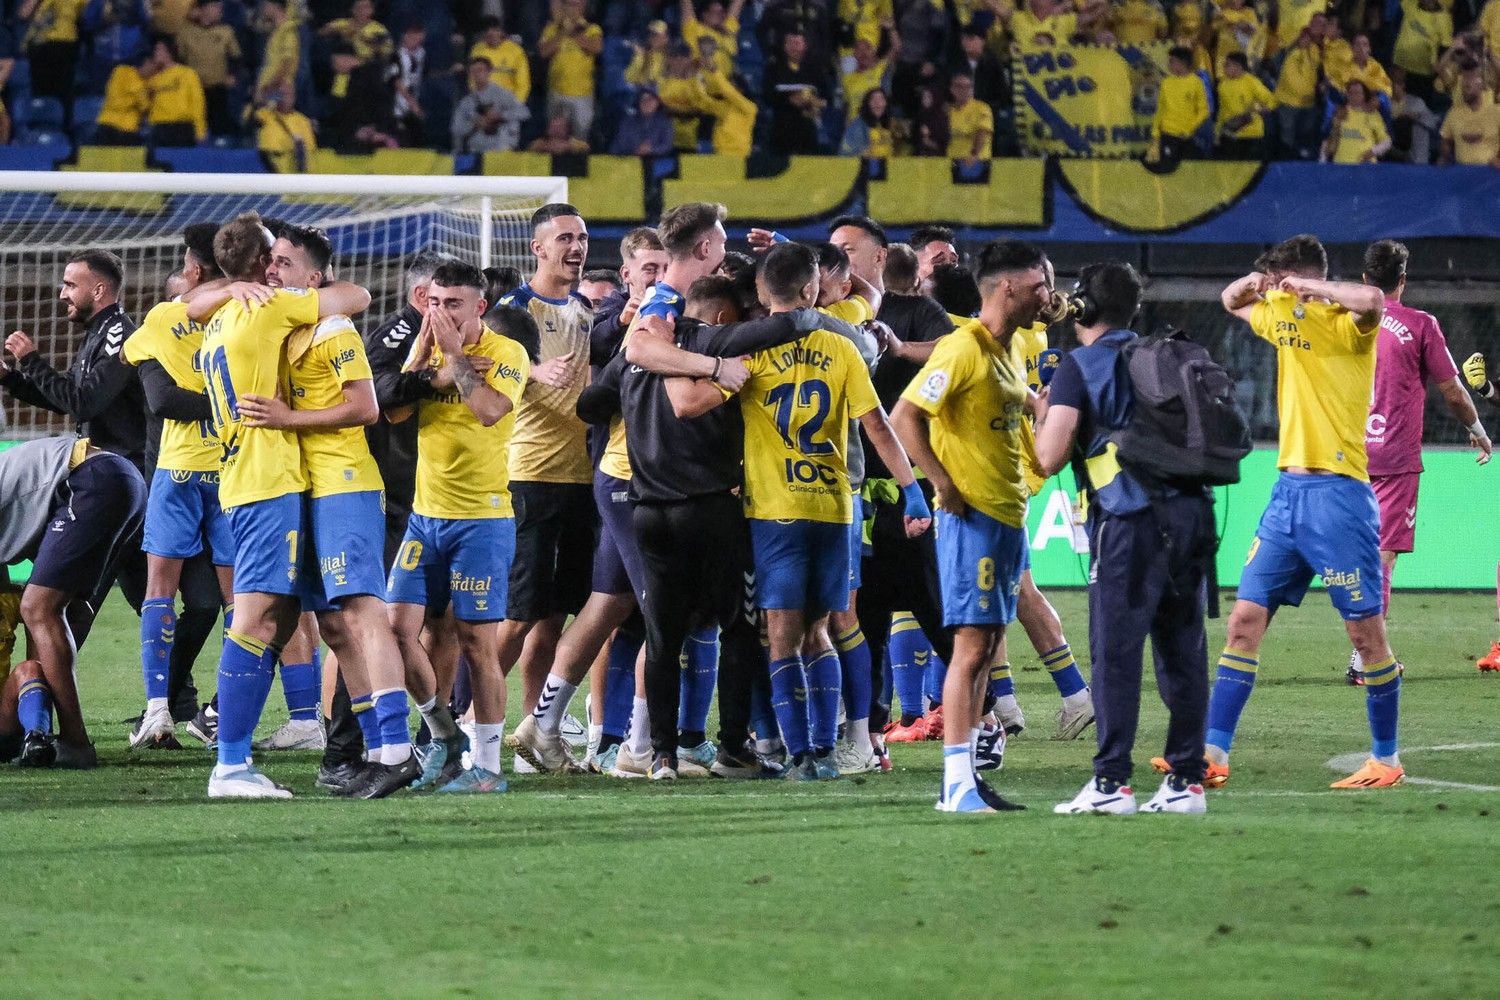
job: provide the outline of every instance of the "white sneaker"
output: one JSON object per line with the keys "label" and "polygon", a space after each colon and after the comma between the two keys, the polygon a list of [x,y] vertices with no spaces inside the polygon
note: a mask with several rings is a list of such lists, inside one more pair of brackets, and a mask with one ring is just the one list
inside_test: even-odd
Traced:
{"label": "white sneaker", "polygon": [[1054,814],[1090,814],[1134,815],[1137,811],[1137,805],[1131,786],[1118,786],[1111,791],[1101,787],[1101,779],[1095,778],[1090,779],[1074,799],[1054,806]]}
{"label": "white sneaker", "polygon": [[512,774],[534,774],[541,773],[533,765],[518,753],[513,758]]}
{"label": "white sneaker", "polygon": [[293,797],[291,790],[276,784],[247,763],[245,766],[229,770],[221,774],[217,765],[211,775],[207,789],[208,798],[264,798],[289,799]]}
{"label": "white sneaker", "polygon": [[326,735],[322,724],[318,719],[306,720],[295,720],[289,719],[269,736],[254,742],[251,747],[257,751],[298,750],[323,750],[326,746]]}
{"label": "white sneaker", "polygon": [[588,739],[588,727],[576,717],[569,713],[565,713],[559,727],[559,734],[564,742],[574,750],[585,747]]}
{"label": "white sneaker", "polygon": [[620,747],[615,764],[610,773],[614,777],[632,779],[647,777],[652,760],[652,753],[649,747],[642,755],[632,754],[627,743]]}
{"label": "white sneaker", "polygon": [[992,727],[983,727],[975,749],[975,772],[981,771],[1000,770],[1003,766],[1003,761],[1007,743],[1007,734],[1003,726],[997,724]]}
{"label": "white sneaker", "polygon": [[154,710],[147,710],[129,735],[129,745],[131,749],[154,748],[181,748],[175,737],[175,726],[167,706]]}
{"label": "white sneaker", "polygon": [[1077,738],[1095,721],[1095,713],[1090,691],[1086,688],[1084,692],[1085,698],[1071,707],[1066,702],[1059,708],[1056,719],[1056,729],[1052,739],[1057,740],[1072,740]]}
{"label": "white sneaker", "polygon": [[[587,727],[587,740],[583,762],[585,767],[592,770],[592,765],[598,755],[598,746],[602,738],[603,731],[601,726],[596,726],[590,720]],[[585,718],[592,720],[592,713],[591,694],[585,694]]]}
{"label": "white sneaker", "polygon": [[551,773],[578,773],[581,768],[558,733],[543,733],[534,715],[528,715],[505,740],[505,744],[515,751],[518,758],[525,759],[539,771]]}
{"label": "white sneaker", "polygon": [[1007,736],[1014,736],[1020,734],[1026,727],[1026,721],[1023,713],[1018,703],[1007,705],[1003,703],[996,705],[996,715],[1001,726]]}
{"label": "white sneaker", "polygon": [[841,775],[846,774],[866,773],[878,769],[880,760],[870,746],[860,746],[849,740],[837,740],[833,753],[834,763]]}
{"label": "white sneaker", "polygon": [[1206,796],[1202,785],[1183,783],[1180,788],[1174,786],[1174,775],[1169,774],[1163,782],[1157,793],[1140,809],[1144,812],[1189,814],[1200,815],[1206,813]]}
{"label": "white sneaker", "polygon": [[[476,731],[474,719],[460,719],[456,721],[457,728],[467,737],[467,747],[472,748],[476,742]],[[472,749],[466,749],[461,754],[460,761],[462,768],[467,771],[473,768],[473,758]]]}

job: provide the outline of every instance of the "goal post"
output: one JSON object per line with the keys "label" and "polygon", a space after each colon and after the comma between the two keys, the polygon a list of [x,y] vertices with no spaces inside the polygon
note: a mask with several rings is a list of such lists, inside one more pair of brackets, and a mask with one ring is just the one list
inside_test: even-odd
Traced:
{"label": "goal post", "polygon": [[[54,171],[0,173],[0,331],[25,330],[55,367],[65,368],[78,348],[83,327],[69,322],[57,292],[68,257],[84,249],[107,249],[121,256],[126,277],[120,297],[128,315],[137,320],[164,297],[165,279],[181,265],[181,234],[189,224],[227,221],[247,210],[266,218],[323,228],[334,245],[334,274],[371,289],[372,303],[360,324],[378,323],[404,303],[404,264],[415,251],[430,248],[450,252],[479,266],[514,265],[524,272],[531,266],[529,217],[540,205],[568,200],[567,178],[403,175],[309,175]],[[19,438],[54,433],[71,427],[71,419],[4,398],[2,438]]]}

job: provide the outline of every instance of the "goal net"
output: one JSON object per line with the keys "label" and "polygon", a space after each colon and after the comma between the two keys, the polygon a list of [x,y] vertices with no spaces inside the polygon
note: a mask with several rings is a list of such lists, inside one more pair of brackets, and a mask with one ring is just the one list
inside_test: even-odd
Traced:
{"label": "goal net", "polygon": [[[567,200],[566,178],[544,178],[334,175],[263,175],[57,172],[0,172],[0,338],[16,329],[28,332],[54,367],[65,370],[79,346],[84,327],[69,322],[57,293],[68,256],[85,249],[108,249],[123,258],[125,277],[121,300],[128,315],[137,320],[164,298],[163,283],[182,264],[181,235],[186,226],[203,221],[224,222],[245,211],[326,230],[335,247],[334,274],[369,288],[373,301],[362,322],[374,325],[402,307],[404,266],[412,253],[429,247],[449,252],[480,266],[513,264],[526,273],[531,262],[529,215],[544,203]],[[13,439],[61,432],[74,426],[70,418],[14,401],[5,395],[1,437]]]}

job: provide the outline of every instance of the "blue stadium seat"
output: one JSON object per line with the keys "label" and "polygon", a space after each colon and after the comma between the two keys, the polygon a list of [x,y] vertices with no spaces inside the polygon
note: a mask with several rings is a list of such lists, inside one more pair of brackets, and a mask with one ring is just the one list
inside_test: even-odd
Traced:
{"label": "blue stadium seat", "polygon": [[64,123],[64,112],[61,102],[53,97],[33,97],[27,102],[25,120],[34,128],[62,127]]}
{"label": "blue stadium seat", "polygon": [[21,135],[21,141],[27,144],[54,147],[67,147],[70,142],[68,135],[60,129],[42,128],[31,127],[25,130]]}
{"label": "blue stadium seat", "polygon": [[75,99],[73,107],[73,120],[75,126],[86,123],[91,125],[96,122],[104,103],[102,96],[88,95],[82,95]]}
{"label": "blue stadium seat", "polygon": [[9,85],[14,86],[23,85],[29,87],[31,81],[30,64],[28,59],[17,59],[14,64],[9,79]]}

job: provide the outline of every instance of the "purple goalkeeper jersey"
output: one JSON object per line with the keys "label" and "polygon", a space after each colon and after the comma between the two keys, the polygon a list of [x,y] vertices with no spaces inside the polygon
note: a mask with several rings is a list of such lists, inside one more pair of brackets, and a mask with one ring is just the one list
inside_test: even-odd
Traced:
{"label": "purple goalkeeper jersey", "polygon": [[1366,429],[1366,442],[1370,476],[1386,476],[1423,471],[1421,451],[1426,390],[1429,383],[1441,383],[1455,378],[1458,372],[1438,323],[1432,315],[1387,299],[1377,341],[1377,360],[1372,401]]}

